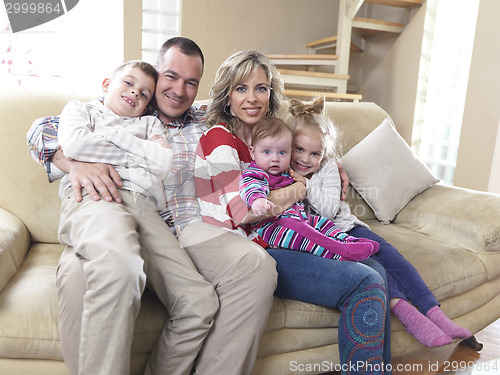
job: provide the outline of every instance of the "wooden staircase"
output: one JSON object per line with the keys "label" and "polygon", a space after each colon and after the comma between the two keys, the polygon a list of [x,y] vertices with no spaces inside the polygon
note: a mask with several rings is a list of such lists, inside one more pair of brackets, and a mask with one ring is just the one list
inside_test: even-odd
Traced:
{"label": "wooden staircase", "polygon": [[278,54],[274,55],[268,55],[272,60],[275,65],[292,65],[315,66],[334,66],[338,57],[335,55],[317,54],[295,55],[281,55]]}
{"label": "wooden staircase", "polygon": [[[306,44],[308,54],[302,55],[267,55],[278,68],[285,85],[285,93],[288,97],[311,98],[322,95],[331,100],[342,101],[340,100],[355,101],[362,100],[361,95],[348,93],[349,65],[350,53],[362,54],[363,49],[351,40],[353,32],[365,41],[375,34],[382,33],[400,33],[404,30],[405,24],[401,23],[390,22],[382,20],[355,17],[362,5],[366,3],[409,9],[422,4],[423,0],[340,0],[338,20],[337,36],[332,36],[313,41]],[[317,72],[318,67],[333,69],[333,73]]]}
{"label": "wooden staircase", "polygon": [[[309,53],[315,53],[318,51],[335,47],[337,42],[338,37],[336,36],[332,36],[324,38],[318,40],[307,43],[306,42],[306,46],[308,49]],[[350,52],[362,52],[362,49],[358,46],[355,43],[351,42]]]}

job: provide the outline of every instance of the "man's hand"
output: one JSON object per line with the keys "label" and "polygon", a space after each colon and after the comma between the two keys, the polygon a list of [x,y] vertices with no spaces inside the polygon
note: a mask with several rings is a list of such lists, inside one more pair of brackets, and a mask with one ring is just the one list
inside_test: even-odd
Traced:
{"label": "man's hand", "polygon": [[340,176],[342,187],[341,196],[341,200],[345,200],[347,194],[347,190],[349,185],[349,179],[345,171],[340,163],[337,163],[338,168]]}
{"label": "man's hand", "polygon": [[169,149],[171,148],[171,146],[168,141],[164,139],[161,135],[155,135],[148,140],[159,144],[163,147]]}
{"label": "man's hand", "polygon": [[258,198],[253,202],[251,207],[252,213],[256,216],[260,216],[265,215],[267,211],[275,207],[275,205],[270,201],[264,198]]}
{"label": "man's hand", "polygon": [[62,171],[68,174],[76,202],[82,201],[82,195],[81,191],[84,187],[92,199],[96,201],[101,199],[100,194],[105,201],[114,201],[120,204],[121,200],[117,188],[122,186],[121,178],[114,168],[106,164],[100,163],[88,163],[67,159],[62,150],[58,150],[51,156],[50,161]]}
{"label": "man's hand", "polygon": [[101,200],[101,195],[104,200],[109,202],[114,201],[120,204],[121,200],[117,187],[122,187],[121,178],[114,168],[108,164],[98,163],[87,163],[73,160],[69,162],[69,177],[76,202],[82,201],[82,188],[85,188],[91,198],[95,201]]}

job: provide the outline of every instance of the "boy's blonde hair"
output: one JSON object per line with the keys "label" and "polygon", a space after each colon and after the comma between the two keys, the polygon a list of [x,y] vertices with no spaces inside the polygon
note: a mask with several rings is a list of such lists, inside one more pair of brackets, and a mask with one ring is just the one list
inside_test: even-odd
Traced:
{"label": "boy's blonde hair", "polygon": [[307,104],[295,99],[291,99],[289,110],[293,117],[294,117],[291,123],[292,132],[294,137],[299,134],[308,134],[308,130],[315,130],[320,132],[324,151],[323,161],[330,159],[337,159],[339,155],[338,136],[338,131],[333,122],[324,115],[324,98],[317,98],[313,103]]}
{"label": "boy's blonde hair", "polygon": [[254,126],[252,130],[252,134],[251,145],[253,146],[260,141],[265,138],[271,137],[272,138],[277,137],[283,135],[287,133],[293,136],[292,132],[288,125],[280,119],[276,117],[272,116],[266,116],[256,124]]}
{"label": "boy's blonde hair", "polygon": [[123,63],[120,65],[113,71],[112,76],[121,71],[127,69],[137,68],[154,79],[156,85],[158,78],[158,73],[155,67],[152,65],[144,61],[140,60],[132,60]]}

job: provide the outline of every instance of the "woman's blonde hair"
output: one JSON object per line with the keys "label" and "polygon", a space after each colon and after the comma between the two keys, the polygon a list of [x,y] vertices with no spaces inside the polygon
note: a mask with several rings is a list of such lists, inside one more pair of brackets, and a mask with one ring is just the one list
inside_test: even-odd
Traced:
{"label": "woman's blonde hair", "polygon": [[221,122],[225,123],[231,132],[234,132],[238,123],[238,119],[230,114],[226,107],[228,103],[229,96],[236,86],[246,79],[260,68],[265,72],[270,87],[269,114],[274,116],[280,111],[280,102],[283,96],[283,83],[275,67],[269,59],[260,52],[253,50],[244,50],[234,54],[221,64],[216,74],[215,82],[210,90],[210,102],[207,114],[207,118],[206,122],[208,127],[214,126]]}
{"label": "woman's blonde hair", "polygon": [[324,115],[324,98],[317,98],[313,103],[309,104],[304,103],[296,99],[291,99],[289,110],[293,117],[291,124],[291,126],[294,138],[298,134],[308,134],[308,130],[316,130],[320,132],[324,154],[323,160],[333,159],[337,159],[340,152],[338,144],[338,130],[332,121]]}

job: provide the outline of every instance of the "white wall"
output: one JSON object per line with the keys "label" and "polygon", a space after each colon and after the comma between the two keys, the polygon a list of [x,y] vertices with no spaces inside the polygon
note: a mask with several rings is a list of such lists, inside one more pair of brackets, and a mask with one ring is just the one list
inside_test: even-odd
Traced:
{"label": "white wall", "polygon": [[500,0],[480,0],[479,10],[469,78],[460,143],[455,176],[455,185],[480,190],[500,193],[499,169],[500,165],[497,137],[500,117],[500,72],[500,50],[496,47],[500,46],[500,25],[497,18],[500,13]]}
{"label": "white wall", "polygon": [[495,193],[500,194],[500,121],[497,127],[496,143],[495,144],[491,169],[488,188],[487,191]]}
{"label": "white wall", "polygon": [[[365,75],[360,90],[364,101],[373,101],[386,110],[392,117],[399,132],[409,144],[411,139],[415,107],[421,50],[426,7],[425,4],[420,7],[404,30],[386,54],[379,60],[373,59],[365,63],[364,71]],[[373,40],[367,43],[373,50],[381,43],[386,44],[385,38],[381,41]]]}
{"label": "white wall", "polygon": [[244,49],[257,49],[264,53],[286,54],[301,53],[306,53],[305,43],[329,36],[336,35],[338,1],[326,0],[305,1],[301,0],[256,0],[248,2],[229,0],[182,0],[182,10],[181,35],[195,40],[201,47],[205,55],[205,71],[200,87],[198,99],[208,99],[208,91],[213,82],[216,70],[225,59],[235,52]]}

